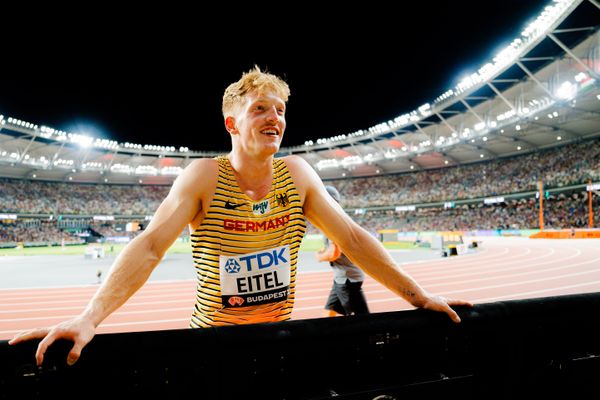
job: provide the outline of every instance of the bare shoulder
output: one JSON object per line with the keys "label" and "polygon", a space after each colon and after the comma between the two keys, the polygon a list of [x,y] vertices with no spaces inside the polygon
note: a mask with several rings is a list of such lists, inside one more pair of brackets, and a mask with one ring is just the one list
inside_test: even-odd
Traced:
{"label": "bare shoulder", "polygon": [[282,158],[286,164],[290,173],[299,192],[304,204],[307,195],[315,185],[320,179],[317,174],[306,160],[299,156],[291,155]]}
{"label": "bare shoulder", "polygon": [[200,158],[192,161],[185,169],[186,171],[190,170],[190,173],[202,175],[211,174],[215,173],[218,169],[218,164],[216,159],[212,158]]}
{"label": "bare shoulder", "polygon": [[212,177],[216,179],[218,168],[218,164],[216,160],[211,158],[201,158],[194,160],[185,168],[180,176],[182,178],[193,181],[195,183],[204,182]]}
{"label": "bare shoulder", "polygon": [[216,160],[211,158],[194,159],[182,172],[175,181],[173,188],[178,192],[180,191],[186,194],[191,194],[193,193],[199,196],[212,191],[216,185],[218,173],[218,164]]}
{"label": "bare shoulder", "polygon": [[296,155],[290,155],[281,158],[286,164],[292,175],[296,175],[301,176],[311,172],[312,168],[308,163],[308,162],[301,157]]}

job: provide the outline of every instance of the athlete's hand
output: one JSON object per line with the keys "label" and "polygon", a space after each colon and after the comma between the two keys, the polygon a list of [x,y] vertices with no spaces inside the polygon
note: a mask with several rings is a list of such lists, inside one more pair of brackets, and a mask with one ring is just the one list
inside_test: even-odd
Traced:
{"label": "athlete's hand", "polygon": [[53,344],[58,339],[67,339],[73,342],[74,344],[67,356],[67,364],[72,365],[79,359],[82,349],[91,341],[95,334],[95,327],[93,323],[87,319],[80,316],[73,319],[65,321],[49,328],[38,328],[22,332],[16,335],[9,341],[9,345],[13,345],[34,339],[42,339],[39,344],[35,355],[37,365],[41,366],[43,362],[45,353],[49,346]]}
{"label": "athlete's hand", "polygon": [[462,322],[457,313],[450,306],[464,306],[473,307],[472,303],[465,300],[452,299],[448,299],[442,296],[434,295],[429,295],[421,307],[427,309],[435,311],[444,312],[451,318],[453,322],[458,323]]}

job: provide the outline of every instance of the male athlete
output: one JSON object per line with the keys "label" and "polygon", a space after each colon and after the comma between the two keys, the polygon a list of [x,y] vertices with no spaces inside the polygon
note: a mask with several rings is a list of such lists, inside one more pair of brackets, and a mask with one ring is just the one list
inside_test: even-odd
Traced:
{"label": "male athlete", "polygon": [[192,233],[193,256],[198,278],[195,306],[191,318],[190,327],[201,327],[286,320],[290,318],[295,296],[296,265],[300,243],[305,232],[304,216],[341,248],[344,253],[367,273],[415,306],[447,313],[454,322],[461,321],[451,305],[469,305],[467,301],[451,300],[428,293],[397,265],[378,241],[355,223],[329,195],[315,171],[300,157],[290,156],[279,159],[274,157],[279,149],[286,126],[286,103],[290,93],[288,85],[277,76],[263,72],[256,67],[226,89],[223,99],[225,126],[231,137],[233,150],[226,156],[209,159],[197,159],[190,163],[176,180],[145,231],[133,240],[120,254],[112,266],[108,276],[80,315],[51,327],[30,330],[16,335],[9,344],[41,338],[36,354],[37,365],[41,365],[47,348],[60,337],[75,342],[66,359],[70,366],[78,360],[85,345],[94,337],[96,328],[108,316],[122,305],[144,284],[167,250],[187,225]]}

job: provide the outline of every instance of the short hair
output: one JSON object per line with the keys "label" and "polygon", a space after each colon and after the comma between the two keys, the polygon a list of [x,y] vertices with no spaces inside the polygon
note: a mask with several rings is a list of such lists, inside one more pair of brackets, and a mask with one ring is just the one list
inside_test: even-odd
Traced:
{"label": "short hair", "polygon": [[335,201],[339,203],[341,199],[341,196],[338,190],[333,186],[328,185],[324,187],[330,195]]}
{"label": "short hair", "polygon": [[244,97],[249,93],[255,91],[261,93],[267,91],[271,91],[278,95],[286,103],[290,95],[290,90],[288,84],[282,79],[277,76],[270,73],[261,71],[259,67],[255,65],[253,69],[243,74],[240,80],[229,85],[225,91],[223,96],[222,109],[222,113],[225,118],[230,115],[236,107],[242,104]]}

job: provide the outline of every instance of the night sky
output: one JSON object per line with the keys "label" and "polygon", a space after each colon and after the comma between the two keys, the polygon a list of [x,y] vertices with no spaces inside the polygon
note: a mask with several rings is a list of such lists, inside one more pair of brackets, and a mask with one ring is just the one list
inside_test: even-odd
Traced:
{"label": "night sky", "polygon": [[[498,1],[428,1],[389,3],[368,2],[368,6],[325,11],[313,5],[286,12],[257,3],[254,10],[230,14],[226,11],[212,15],[191,15],[191,10],[164,11],[155,9],[152,18],[133,19],[131,14],[100,21],[81,19],[68,25],[54,24],[36,28],[33,37],[17,34],[5,42],[0,79],[0,114],[63,130],[116,140],[147,144],[186,146],[193,150],[227,151],[231,142],[224,128],[220,109],[223,90],[255,64],[285,78],[292,88],[287,117],[288,126],[283,146],[301,145],[306,140],[352,132],[369,127],[415,109],[453,87],[467,74],[474,72],[521,33],[549,1],[502,0]],[[208,27],[216,22],[220,28]]]}

